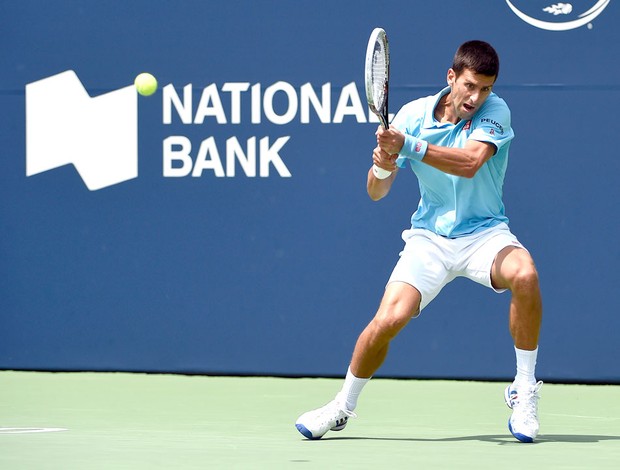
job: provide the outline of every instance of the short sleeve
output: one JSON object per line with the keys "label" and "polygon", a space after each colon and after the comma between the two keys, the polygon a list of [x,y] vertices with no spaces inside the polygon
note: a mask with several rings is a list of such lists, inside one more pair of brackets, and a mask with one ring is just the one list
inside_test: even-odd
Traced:
{"label": "short sleeve", "polygon": [[472,131],[468,139],[491,143],[495,146],[497,150],[513,139],[514,133],[511,127],[511,118],[510,111],[505,101],[493,94],[487,101],[476,115],[472,121]]}

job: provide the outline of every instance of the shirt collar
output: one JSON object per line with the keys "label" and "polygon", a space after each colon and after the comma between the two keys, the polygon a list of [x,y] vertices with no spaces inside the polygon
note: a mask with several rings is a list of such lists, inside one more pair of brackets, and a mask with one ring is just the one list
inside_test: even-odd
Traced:
{"label": "shirt collar", "polygon": [[450,92],[451,88],[447,86],[434,96],[432,100],[428,100],[425,114],[425,118],[423,124],[423,128],[429,129],[430,128],[436,128],[443,127],[447,125],[453,125],[450,123],[441,123],[437,121],[434,117],[434,112],[441,98]]}

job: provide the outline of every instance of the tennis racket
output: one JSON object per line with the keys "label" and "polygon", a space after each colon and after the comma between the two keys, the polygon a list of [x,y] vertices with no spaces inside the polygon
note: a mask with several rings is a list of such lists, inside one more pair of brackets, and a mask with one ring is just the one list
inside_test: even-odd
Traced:
{"label": "tennis racket", "polygon": [[371,111],[380,119],[382,126],[387,130],[389,126],[388,117],[388,101],[389,67],[389,47],[386,32],[381,28],[375,28],[372,32],[367,47],[365,65],[365,86],[368,105]]}
{"label": "tennis racket", "polygon": [[[381,28],[375,28],[372,32],[367,47],[365,65],[365,84],[367,100],[369,108],[379,119],[384,129],[389,129],[388,112],[389,68],[389,47],[387,37],[385,31]],[[383,169],[374,164],[372,170],[375,176],[379,179],[385,179],[393,173]]]}

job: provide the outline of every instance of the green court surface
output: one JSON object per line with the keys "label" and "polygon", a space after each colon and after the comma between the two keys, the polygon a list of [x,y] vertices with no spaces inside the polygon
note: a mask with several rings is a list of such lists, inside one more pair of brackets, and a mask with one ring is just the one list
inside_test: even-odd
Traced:
{"label": "green court surface", "polygon": [[328,402],[340,388],[341,380],[325,379],[246,378],[105,373],[45,373],[0,371],[0,469],[121,469],[266,468],[270,469],[363,468],[478,469],[482,468],[565,469],[620,469],[620,386],[543,385],[540,404],[541,433],[535,444],[520,444],[509,433],[506,425],[510,410],[503,403],[504,383],[373,379],[365,389],[356,411],[359,416],[342,431],[328,433],[322,440],[306,441],[293,426],[298,414]]}

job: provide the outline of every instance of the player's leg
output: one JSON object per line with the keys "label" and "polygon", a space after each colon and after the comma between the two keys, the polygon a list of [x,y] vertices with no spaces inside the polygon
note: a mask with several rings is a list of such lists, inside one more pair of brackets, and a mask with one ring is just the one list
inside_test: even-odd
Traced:
{"label": "player's leg", "polygon": [[539,430],[537,411],[538,393],[542,382],[536,383],[535,370],[538,348],[538,340],[542,316],[542,305],[538,275],[533,259],[511,232],[506,224],[501,224],[462,241],[464,247],[460,257],[465,260],[464,274],[468,277],[499,292],[510,290],[512,294],[509,316],[510,331],[513,337],[517,361],[517,374],[514,382],[506,388],[505,395],[506,402],[513,410],[509,423],[509,429],[516,438],[525,442],[532,442]]}
{"label": "player's leg", "polygon": [[386,288],[381,304],[375,316],[358,338],[351,361],[350,369],[354,376],[361,378],[369,378],[377,371],[384,361],[388,351],[390,342],[419,311],[421,299],[420,291],[405,282],[391,282]]}
{"label": "player's leg", "polygon": [[542,318],[542,302],[537,271],[532,258],[526,250],[514,247],[505,247],[497,256],[493,265],[491,275],[493,286],[497,289],[509,289],[512,295],[509,314],[509,326],[514,342],[517,365],[517,372],[514,382],[505,389],[505,399],[507,404],[513,411],[508,423],[511,433],[521,442],[533,442],[539,431],[539,421],[537,416],[539,392],[542,382],[536,383],[535,371],[538,349],[538,341]]}
{"label": "player's leg", "polygon": [[491,275],[492,286],[496,289],[509,289],[512,295],[509,314],[509,328],[517,349],[534,351],[537,347],[542,317],[542,302],[537,271],[533,260],[529,253],[524,249],[512,246],[508,246],[499,252],[492,266]]}
{"label": "player's leg", "polygon": [[358,338],[344,383],[336,398],[324,406],[301,415],[296,422],[297,429],[305,436],[311,439],[318,439],[330,430],[340,430],[344,428],[349,417],[353,416],[359,394],[370,378],[383,362],[387,354],[390,342],[407,323],[422,309],[429,304],[447,283],[453,278],[453,274],[447,270],[443,258],[445,251],[438,244],[446,242],[440,237],[422,230],[409,230],[402,233],[406,244],[388,282],[379,309],[374,317]]}
{"label": "player's leg", "polygon": [[452,263],[445,258],[447,240],[425,230],[413,229],[403,232],[403,239],[406,243],[405,248],[400,254],[400,258],[390,277],[379,308],[375,316],[359,337],[355,347],[345,383],[340,393],[344,398],[348,409],[353,411],[357,404],[357,397],[363,387],[382,364],[387,355],[390,343],[407,324],[414,317],[433,300],[447,283],[454,279],[455,274],[447,267]]}
{"label": "player's leg", "polygon": [[[463,263],[462,272],[467,277],[499,292],[510,290],[512,295],[509,314],[509,324],[515,347],[519,351],[525,352],[517,357],[519,361],[525,358],[535,358],[542,316],[542,303],[537,270],[530,254],[510,231],[506,223],[497,226],[458,241],[462,246],[459,252]],[[517,381],[527,378],[531,384],[535,383],[533,366],[524,360],[522,374],[517,373]]]}
{"label": "player's leg", "polygon": [[383,362],[387,354],[390,342],[419,310],[421,297],[419,291],[410,285],[402,282],[391,282],[387,286],[380,306],[375,316],[358,338],[350,365],[341,390],[334,400],[322,407],[303,414],[296,420],[296,426],[300,433],[310,439],[319,439],[328,431],[338,431],[344,429],[349,417],[356,417],[353,411],[356,407],[358,397],[363,388]]}

